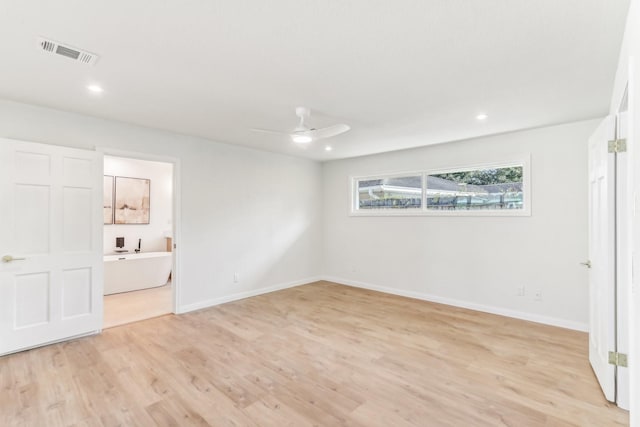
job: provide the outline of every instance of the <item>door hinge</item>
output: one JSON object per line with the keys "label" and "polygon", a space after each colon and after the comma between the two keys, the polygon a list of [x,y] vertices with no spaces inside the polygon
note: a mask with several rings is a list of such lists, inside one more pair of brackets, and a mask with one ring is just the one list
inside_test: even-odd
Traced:
{"label": "door hinge", "polygon": [[627,146],[626,139],[615,139],[617,140],[612,140],[608,141],[608,152],[611,153],[615,153],[626,152],[627,150]]}
{"label": "door hinge", "polygon": [[622,367],[628,367],[628,358],[626,354],[611,351],[608,353],[609,359],[609,364]]}

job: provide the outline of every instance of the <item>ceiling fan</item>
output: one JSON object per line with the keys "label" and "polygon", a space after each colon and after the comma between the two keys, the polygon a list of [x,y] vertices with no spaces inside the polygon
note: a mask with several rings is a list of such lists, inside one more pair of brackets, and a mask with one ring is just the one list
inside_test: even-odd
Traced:
{"label": "ceiling fan", "polygon": [[260,132],[282,135],[286,135],[290,136],[293,142],[302,144],[309,143],[316,140],[328,138],[344,133],[350,130],[350,126],[343,124],[338,124],[322,128],[312,128],[305,124],[305,120],[310,117],[310,109],[303,107],[297,107],[295,111],[296,115],[299,119],[298,125],[290,132],[286,132],[254,128],[253,131]]}

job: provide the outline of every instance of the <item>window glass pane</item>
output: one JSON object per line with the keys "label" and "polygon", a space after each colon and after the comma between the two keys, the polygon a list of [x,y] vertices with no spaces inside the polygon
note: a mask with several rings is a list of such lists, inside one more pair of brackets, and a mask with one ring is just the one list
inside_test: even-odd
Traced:
{"label": "window glass pane", "polygon": [[523,166],[513,166],[512,167],[488,168],[465,171],[456,171],[427,175],[427,210],[492,210],[523,209],[524,205],[523,194]]}
{"label": "window glass pane", "polygon": [[357,180],[357,209],[382,209],[386,210],[391,209],[420,209],[422,206],[422,175],[414,175],[412,176],[388,177],[373,179]]}

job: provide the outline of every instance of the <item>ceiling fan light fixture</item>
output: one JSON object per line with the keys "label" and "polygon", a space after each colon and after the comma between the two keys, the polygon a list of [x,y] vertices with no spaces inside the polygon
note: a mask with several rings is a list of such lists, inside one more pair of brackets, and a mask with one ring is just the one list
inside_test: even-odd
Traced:
{"label": "ceiling fan light fixture", "polygon": [[296,114],[300,120],[298,124],[292,131],[282,131],[266,129],[254,128],[251,130],[258,132],[272,134],[289,136],[294,143],[299,144],[308,144],[312,142],[336,136],[344,133],[350,130],[350,126],[345,124],[336,124],[320,128],[311,127],[305,123],[305,119],[310,116],[310,109],[303,107],[298,107],[296,110]]}
{"label": "ceiling fan light fixture", "polygon": [[300,144],[304,144],[309,143],[313,140],[312,139],[310,136],[304,135],[292,135],[291,137],[293,142]]}

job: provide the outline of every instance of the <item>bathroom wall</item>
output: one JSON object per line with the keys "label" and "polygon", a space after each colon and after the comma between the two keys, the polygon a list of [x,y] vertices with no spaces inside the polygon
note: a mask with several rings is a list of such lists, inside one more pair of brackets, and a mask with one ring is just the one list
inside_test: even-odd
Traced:
{"label": "bathroom wall", "polygon": [[147,161],[118,157],[104,156],[104,174],[107,175],[150,179],[150,224],[113,224],[104,226],[104,253],[110,253],[114,251],[116,237],[125,237],[125,248],[132,252],[137,248],[138,239],[142,239],[142,252],[166,251],[165,233],[172,230],[172,207],[173,165],[169,163]]}

